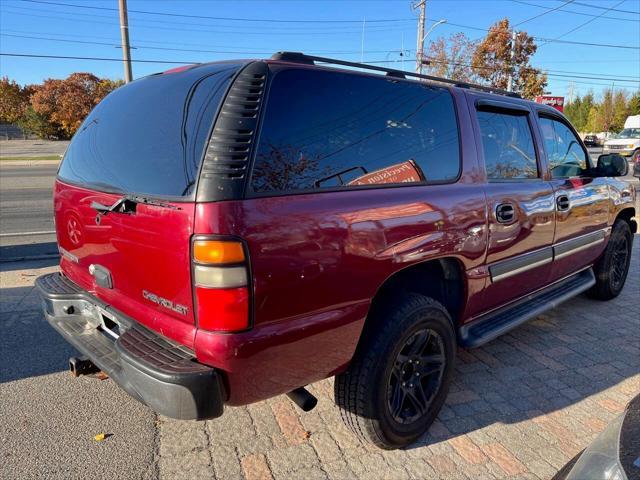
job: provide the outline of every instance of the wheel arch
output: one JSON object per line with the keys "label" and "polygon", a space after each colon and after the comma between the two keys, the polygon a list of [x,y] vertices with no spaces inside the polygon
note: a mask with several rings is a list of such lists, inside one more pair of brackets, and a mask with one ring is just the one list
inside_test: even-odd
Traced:
{"label": "wheel arch", "polygon": [[383,309],[393,302],[398,293],[408,292],[417,293],[434,299],[442,304],[447,310],[452,320],[452,327],[455,331],[465,305],[466,282],[464,274],[465,270],[461,261],[454,257],[443,257],[422,262],[408,266],[395,272],[384,280],[377,290],[372,300],[363,330],[363,334],[375,323],[376,313]]}
{"label": "wheel arch", "polygon": [[637,233],[638,229],[637,221],[634,218],[636,213],[634,207],[628,207],[621,210],[616,216],[614,223],[619,220],[624,221],[628,223],[633,234]]}

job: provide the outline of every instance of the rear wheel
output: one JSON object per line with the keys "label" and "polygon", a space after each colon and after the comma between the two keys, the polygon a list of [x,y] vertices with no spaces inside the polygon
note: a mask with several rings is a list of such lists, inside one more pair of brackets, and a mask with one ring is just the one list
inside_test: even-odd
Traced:
{"label": "rear wheel", "polygon": [[594,271],[596,279],[595,285],[588,291],[588,295],[593,298],[601,300],[608,300],[617,297],[624,286],[628,272],[631,258],[633,236],[629,225],[624,220],[619,220],[614,223],[608,244],[605,250],[594,266]]}
{"label": "rear wheel", "polygon": [[450,317],[445,308],[435,300],[416,294],[407,294],[400,297],[395,303],[368,320],[369,327],[347,371],[337,376],[335,384],[335,397],[345,423],[357,436],[382,448],[391,449],[408,445],[424,434],[436,417],[447,395],[453,371],[456,343]]}

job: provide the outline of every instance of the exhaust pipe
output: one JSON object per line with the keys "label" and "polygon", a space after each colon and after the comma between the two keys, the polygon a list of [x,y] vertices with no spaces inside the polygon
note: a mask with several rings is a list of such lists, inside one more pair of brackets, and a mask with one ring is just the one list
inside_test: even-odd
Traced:
{"label": "exhaust pipe", "polygon": [[287,396],[301,409],[306,412],[311,411],[317,404],[317,398],[308,391],[305,387],[301,387],[287,393]]}
{"label": "exhaust pipe", "polygon": [[81,375],[85,375],[97,372],[101,370],[86,357],[69,357],[69,368],[71,373],[74,377],[78,377]]}

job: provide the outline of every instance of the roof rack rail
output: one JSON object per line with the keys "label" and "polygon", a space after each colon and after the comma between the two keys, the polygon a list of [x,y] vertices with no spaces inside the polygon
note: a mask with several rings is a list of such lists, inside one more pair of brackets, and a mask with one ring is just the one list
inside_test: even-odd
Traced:
{"label": "roof rack rail", "polygon": [[522,98],[518,93],[512,92],[497,88],[453,80],[442,77],[420,74],[396,69],[370,65],[365,63],[351,62],[343,60],[307,55],[301,52],[292,52],[282,51],[274,54],[270,59],[274,60],[311,65],[313,65],[317,62],[327,64],[346,66],[375,71],[383,72],[388,76],[396,78],[405,78],[410,77],[423,79],[452,85],[457,87],[478,90],[518,98]]}

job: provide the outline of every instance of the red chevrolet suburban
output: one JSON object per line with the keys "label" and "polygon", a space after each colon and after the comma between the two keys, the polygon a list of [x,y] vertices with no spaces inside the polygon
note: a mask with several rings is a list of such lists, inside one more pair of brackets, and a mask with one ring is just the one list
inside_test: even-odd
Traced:
{"label": "red chevrolet suburban", "polygon": [[266,60],[221,62],[193,65],[141,78],[112,92],[89,114],[66,151],[55,182],[54,208],[62,271],[37,279],[48,322],[86,358],[70,360],[76,374],[96,366],[134,397],[161,414],[180,419],[209,419],[222,416],[224,405],[243,405],[286,393],[305,410],[316,403],[304,386],[335,375],[335,399],[348,426],[361,438],[387,449],[411,444],[427,430],[444,402],[453,375],[456,347],[477,347],[583,291],[602,301],[618,296],[626,280],[635,226],[634,188],[618,177],[627,174],[627,162],[617,155],[602,155],[595,166],[573,127],[559,111],[495,89],[389,69],[285,52]]}

